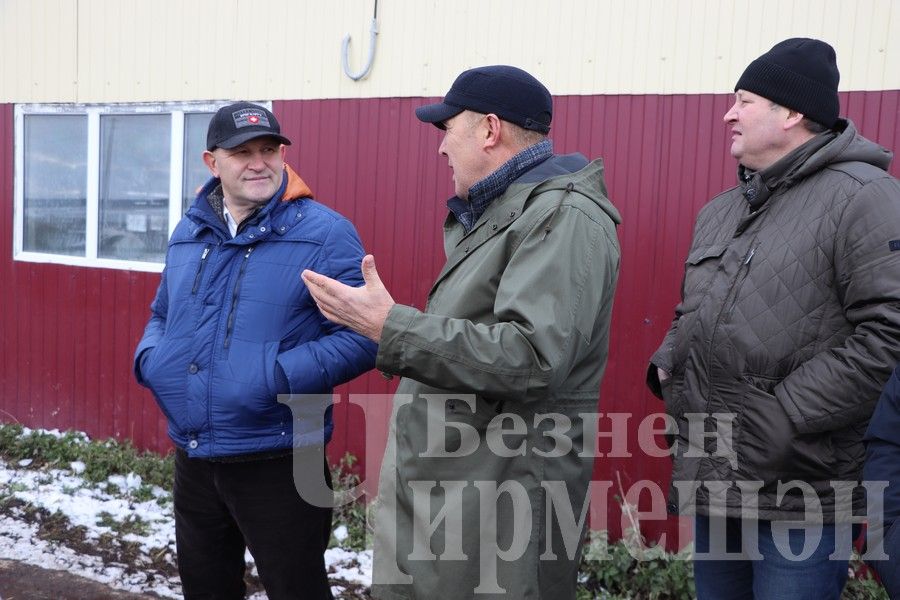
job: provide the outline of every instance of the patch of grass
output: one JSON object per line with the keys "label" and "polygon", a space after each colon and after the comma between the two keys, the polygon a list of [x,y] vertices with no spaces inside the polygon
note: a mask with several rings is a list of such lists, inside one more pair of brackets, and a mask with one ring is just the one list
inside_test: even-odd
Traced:
{"label": "patch of grass", "polygon": [[98,514],[97,524],[101,526],[106,527],[121,535],[133,534],[142,536],[148,534],[151,526],[136,514],[129,515],[125,520],[121,521],[118,520],[111,514],[105,511]]}
{"label": "patch of grass", "polygon": [[[83,463],[85,469],[79,474],[91,483],[100,483],[108,495],[119,495],[123,493],[119,485],[109,481],[109,476],[135,473],[141,477],[141,485],[130,492],[130,497],[139,502],[155,500],[161,506],[172,503],[171,495],[155,497],[154,487],[171,492],[174,479],[174,460],[171,454],[163,457],[151,452],[139,452],[130,441],[119,442],[115,440],[91,441],[82,432],[68,431],[60,434],[26,429],[18,424],[0,424],[0,457],[14,465],[21,459],[30,459],[29,469],[38,470],[45,467],[71,470],[73,461]],[[349,536],[340,542],[332,537],[332,544],[353,550],[363,550],[371,536],[370,516],[371,509],[361,498],[336,507],[334,513],[335,526],[345,525]],[[333,486],[337,495],[344,494],[360,484],[358,460],[348,452],[332,469]],[[11,483],[9,492],[24,491],[26,487]]]}
{"label": "patch of grass", "polygon": [[102,441],[91,441],[82,432],[68,431],[58,436],[52,433],[25,429],[19,424],[0,424],[0,457],[12,463],[22,459],[30,459],[34,462],[28,467],[36,469],[45,466],[62,469],[71,469],[71,463],[77,461],[84,463],[85,469],[81,475],[90,482],[103,482],[111,475],[134,473],[140,476],[143,483],[151,486],[155,485],[171,491],[174,478],[174,462],[171,454],[164,457],[152,452],[137,450],[129,440],[121,442],[113,439]]}
{"label": "patch of grass", "polygon": [[[693,573],[692,544],[677,553],[670,553],[656,544],[647,545],[642,537],[633,529],[629,529],[621,540],[611,543],[607,531],[591,531],[585,544],[580,569],[576,600],[693,600],[696,596]],[[886,591],[865,567],[858,555],[849,563],[853,575],[849,578],[841,596],[841,600],[889,600]]]}
{"label": "patch of grass", "polygon": [[[88,539],[86,527],[74,526],[64,514],[37,507],[14,498],[9,498],[0,502],[0,513],[8,513],[37,527],[37,537],[45,541],[68,547],[76,553],[100,557],[106,564],[120,564],[128,574],[139,572],[146,575],[148,583],[157,580],[164,581],[178,576],[174,556],[169,548],[155,549],[148,558],[143,554],[139,544],[122,540],[119,532],[101,535],[98,539]],[[107,513],[103,519],[117,526],[121,526]]]}
{"label": "patch of grass", "polygon": [[872,572],[866,568],[862,560],[857,555],[851,560],[850,567],[853,574],[849,579],[841,597],[842,600],[890,600],[886,591],[882,585],[874,579]]}
{"label": "patch of grass", "polygon": [[690,558],[692,550],[689,546],[677,553],[670,553],[658,545],[646,545],[639,533],[629,530],[624,538],[615,542],[610,542],[607,531],[591,531],[583,551],[577,594],[577,600],[591,600],[598,598],[613,600],[640,599],[653,600],[689,600],[696,597]]}
{"label": "patch of grass", "polygon": [[360,484],[361,479],[358,473],[358,459],[348,452],[340,460],[337,465],[332,465],[331,470],[332,484],[338,501],[333,514],[333,521],[336,527],[343,525],[347,528],[348,534],[347,538],[342,541],[337,540],[333,534],[329,544],[330,547],[339,546],[348,550],[359,551],[366,549],[368,540],[372,537],[372,525],[373,503],[366,504],[362,498],[346,502],[342,502],[342,496]]}
{"label": "patch of grass", "polygon": [[29,489],[28,486],[20,482],[10,482],[6,487],[6,491],[9,495],[16,493],[23,492]]}
{"label": "patch of grass", "polygon": [[134,500],[138,502],[147,502],[155,499],[154,487],[143,483],[140,487],[133,491],[131,495]]}

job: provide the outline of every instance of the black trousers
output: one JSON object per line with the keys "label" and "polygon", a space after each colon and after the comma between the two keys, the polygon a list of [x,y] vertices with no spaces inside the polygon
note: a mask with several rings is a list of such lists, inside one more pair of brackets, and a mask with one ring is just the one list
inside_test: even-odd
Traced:
{"label": "black trousers", "polygon": [[[178,450],[175,457],[174,501],[178,566],[185,600],[236,600],[246,598],[244,549],[248,547],[255,561],[260,578],[270,600],[304,599],[319,600],[332,598],[323,556],[331,534],[332,508],[313,506],[300,497],[293,482],[293,455],[242,462],[219,462],[189,458],[185,452]],[[315,449],[315,459],[321,465],[325,461],[323,449]],[[325,476],[330,488],[330,477],[326,462]]]}

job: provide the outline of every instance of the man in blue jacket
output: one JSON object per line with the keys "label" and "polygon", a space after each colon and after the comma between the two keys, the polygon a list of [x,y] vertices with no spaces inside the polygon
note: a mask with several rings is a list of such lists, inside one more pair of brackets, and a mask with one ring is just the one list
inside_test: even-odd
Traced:
{"label": "man in blue jacket", "polygon": [[334,387],[373,367],[376,347],[371,341],[322,317],[299,276],[305,268],[325,272],[353,287],[364,283],[358,268],[364,253],[356,231],[347,219],[313,200],[311,190],[284,161],[286,139],[273,113],[258,105],[242,102],[220,108],[210,123],[204,160],[213,175],[175,230],[169,243],[165,267],[146,330],[134,354],[137,381],[151,389],[168,422],[168,433],[176,447],[174,496],[178,561],[185,598],[244,598],[244,548],[249,548],[269,598],[331,598],[323,556],[330,534],[332,507],[310,504],[296,492],[293,467],[297,454],[323,465],[325,445],[333,428],[330,411],[317,410],[321,404],[306,405],[305,418],[278,400],[291,395],[329,395]]}
{"label": "man in blue jacket", "polygon": [[869,533],[870,551],[877,530],[882,531],[886,560],[866,561],[876,569],[891,599],[900,598],[900,366],[898,366],[885,386],[868,427],[865,437],[867,452],[863,475],[865,481],[887,486],[882,497],[872,491],[869,495],[870,509]]}

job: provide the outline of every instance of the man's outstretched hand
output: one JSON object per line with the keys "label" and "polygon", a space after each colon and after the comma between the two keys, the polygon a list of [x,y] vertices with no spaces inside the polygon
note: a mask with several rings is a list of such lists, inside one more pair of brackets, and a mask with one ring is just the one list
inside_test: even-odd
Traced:
{"label": "man's outstretched hand", "polygon": [[309,270],[304,270],[301,276],[323,315],[331,321],[349,328],[377,342],[381,336],[383,325],[391,308],[395,303],[390,294],[384,286],[377,272],[373,255],[367,255],[362,259],[361,270],[365,284],[361,287],[356,288],[346,285],[341,282]]}

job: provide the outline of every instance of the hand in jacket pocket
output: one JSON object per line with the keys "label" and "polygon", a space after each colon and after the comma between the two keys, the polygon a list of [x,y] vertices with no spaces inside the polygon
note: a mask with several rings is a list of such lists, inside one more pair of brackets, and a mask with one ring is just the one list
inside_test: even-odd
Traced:
{"label": "hand in jacket pocket", "polygon": [[800,434],[794,426],[780,402],[775,395],[758,387],[747,381],[741,415],[738,420],[738,471],[751,479],[765,482],[788,481],[793,479],[812,480],[826,480],[834,475],[833,468],[834,458],[830,436],[826,434]]}

